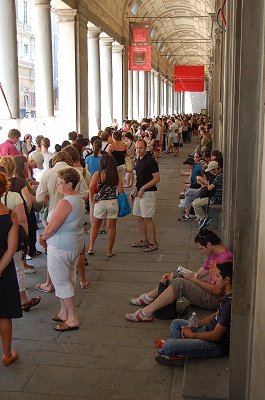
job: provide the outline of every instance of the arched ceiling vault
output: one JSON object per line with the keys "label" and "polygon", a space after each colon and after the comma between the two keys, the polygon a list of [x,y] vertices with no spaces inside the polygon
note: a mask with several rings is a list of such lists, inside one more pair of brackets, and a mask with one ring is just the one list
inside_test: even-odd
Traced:
{"label": "arched ceiling vault", "polygon": [[141,21],[149,19],[152,28],[155,28],[155,33],[152,39],[152,49],[159,59],[158,64],[162,61],[167,64],[166,69],[173,69],[173,64],[192,65],[199,65],[204,64],[206,67],[206,73],[212,56],[212,20],[210,14],[215,14],[215,0],[138,0],[139,8],[135,16],[131,13],[131,9],[136,0],[124,0],[123,17],[127,24],[133,21]]}

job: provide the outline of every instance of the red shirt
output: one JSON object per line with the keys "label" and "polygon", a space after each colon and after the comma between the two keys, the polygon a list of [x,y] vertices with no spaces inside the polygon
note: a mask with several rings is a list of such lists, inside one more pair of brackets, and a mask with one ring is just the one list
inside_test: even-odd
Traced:
{"label": "red shirt", "polygon": [[19,155],[19,153],[15,146],[8,140],[7,141],[1,144],[0,147],[0,156],[11,156],[13,157]]}

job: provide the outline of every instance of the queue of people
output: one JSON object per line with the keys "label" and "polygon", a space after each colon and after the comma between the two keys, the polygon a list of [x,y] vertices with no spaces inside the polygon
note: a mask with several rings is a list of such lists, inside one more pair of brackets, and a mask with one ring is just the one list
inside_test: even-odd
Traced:
{"label": "queue of people", "polygon": [[[23,264],[26,256],[33,258],[38,255],[36,211],[40,205],[44,231],[39,236],[39,244],[47,254],[47,274],[45,282],[37,284],[35,288],[46,293],[54,291],[59,300],[58,314],[50,316],[56,323],[54,329],[61,332],[79,329],[80,323],[75,306],[76,271],[83,290],[90,286],[85,274],[86,257],[85,242],[85,211],[90,213],[89,243],[87,253],[90,257],[96,252],[95,245],[98,234],[107,232],[107,257],[114,257],[118,212],[118,196],[125,188],[131,191],[132,213],[136,218],[139,230],[139,238],[131,246],[141,248],[145,254],[159,249],[154,218],[155,214],[157,185],[160,181],[159,160],[164,154],[178,157],[183,144],[198,140],[194,152],[183,164],[188,166],[188,170],[179,170],[179,174],[185,177],[182,196],[184,212],[179,222],[189,221],[193,211],[198,220],[200,230],[194,240],[206,257],[205,263],[194,273],[181,274],[177,271],[164,274],[158,286],[148,292],[129,300],[131,304],[142,306],[137,312],[125,316],[126,320],[133,322],[149,322],[165,313],[173,319],[172,310],[180,297],[184,296],[191,304],[217,312],[216,316],[201,322],[198,333],[186,328],[185,322],[173,321],[171,331],[173,339],[160,343],[156,359],[160,364],[173,365],[183,364],[184,356],[219,356],[227,352],[227,340],[223,350],[207,344],[215,339],[222,340],[229,332],[229,304],[231,307],[232,275],[232,253],[222,245],[219,237],[213,231],[204,228],[211,222],[207,212],[210,205],[222,203],[222,155],[210,153],[212,133],[208,120],[200,115],[182,115],[153,119],[146,118],[139,124],[135,121],[125,120],[122,128],[108,127],[89,140],[72,131],[62,145],[56,144],[54,153],[49,152],[50,140],[39,135],[33,145],[31,135],[25,135],[24,142],[20,143],[20,132],[14,129],[9,132],[7,141],[0,146],[0,198],[0,216],[5,222],[3,231],[2,252],[0,263],[0,297],[2,288],[14,281],[14,308],[10,309],[0,302],[0,331],[4,349],[3,363],[8,366],[19,356],[11,348],[12,329],[11,318],[20,318],[23,310],[28,311],[39,304],[41,297],[31,298],[26,290]],[[18,224],[23,227],[29,238],[29,245],[23,250],[24,256],[16,250],[18,239]],[[192,340],[196,338],[206,342],[205,352],[197,351],[195,344],[183,345],[183,339]],[[220,298],[225,306],[219,308]],[[203,336],[206,331],[215,334]],[[222,313],[223,307],[226,311],[225,318]],[[11,199],[10,192],[17,194]],[[200,196],[203,189],[206,195]],[[10,236],[15,230],[17,235]]]}

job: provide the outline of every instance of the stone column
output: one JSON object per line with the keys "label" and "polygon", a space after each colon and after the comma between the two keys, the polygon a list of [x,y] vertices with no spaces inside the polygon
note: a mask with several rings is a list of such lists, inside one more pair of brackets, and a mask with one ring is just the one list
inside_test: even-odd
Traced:
{"label": "stone column", "polygon": [[168,114],[168,81],[165,77],[164,82],[164,88],[163,86],[164,92],[164,114]]}
{"label": "stone column", "polygon": [[[11,113],[12,118],[20,118],[19,107],[19,88],[18,69],[17,46],[16,12],[15,4],[15,0],[4,0],[1,2],[0,13],[0,52],[1,56],[0,67],[0,82],[2,85]],[[9,116],[8,109],[3,114]],[[1,102],[5,111],[6,108],[5,104]],[[2,97],[1,93],[0,97]]]}
{"label": "stone column", "polygon": [[157,117],[158,116],[160,115],[160,81],[159,72],[155,72],[154,75],[154,84],[155,82],[154,89],[154,111]]}
{"label": "stone column", "polygon": [[[263,344],[265,339],[264,261],[265,253],[264,241],[265,235],[265,209],[264,205],[265,185],[264,152],[265,148],[264,137],[264,92],[265,87],[264,76],[264,22],[265,16],[264,1],[251,2],[244,0],[239,0],[235,2],[228,2],[226,12],[227,24],[225,58],[225,85],[224,152],[223,227],[222,232],[224,241],[234,252],[234,266],[232,311],[229,382],[230,380],[229,399],[233,400],[242,399],[263,399],[265,390],[264,369],[265,364]],[[248,119],[251,115],[251,125]],[[255,16],[254,20],[250,15]]]}
{"label": "stone column", "polygon": [[129,70],[128,73],[128,117],[130,120],[133,119],[133,71]]}
{"label": "stone column", "polygon": [[152,116],[151,109],[151,71],[147,71],[149,72],[146,72],[146,77],[145,81],[147,94],[146,99],[146,114],[148,117]]}
{"label": "stone column", "polygon": [[100,66],[101,88],[101,128],[103,129],[106,127],[111,125],[113,121],[113,95],[112,72],[112,45],[113,39],[103,32],[100,36]]}
{"label": "stone column", "polygon": [[161,115],[164,114],[164,77],[160,77],[160,113]]}
{"label": "stone column", "polygon": [[128,49],[126,45],[125,44],[123,51],[123,94],[122,98],[123,102],[122,115],[123,120],[127,115],[128,117],[128,104],[129,98],[128,100],[129,95],[129,91],[128,74]]}
{"label": "stone column", "polygon": [[212,102],[213,106],[212,113],[212,119],[214,135],[214,147],[222,150],[222,136],[220,120],[220,113],[222,112],[220,108],[221,98],[221,67],[222,69],[221,63],[222,43],[221,45],[222,38],[222,34],[216,28],[215,36],[214,59],[213,79],[212,94]]}
{"label": "stone column", "polygon": [[143,71],[139,71],[139,118],[140,120],[145,117],[146,117],[145,112],[145,94],[146,96],[145,87],[145,72]]}
{"label": "stone column", "polygon": [[35,82],[36,104],[36,113],[37,117],[45,117],[54,115],[53,77],[52,39],[51,30],[50,0],[35,0],[35,56]]}
{"label": "stone column", "polygon": [[75,19],[77,10],[69,9],[65,9],[63,10],[57,10],[56,14],[58,18],[58,79],[59,101],[59,114],[65,130],[69,131],[77,129],[77,108],[76,77],[76,72],[75,29]]}
{"label": "stone column", "polygon": [[76,18],[76,81],[77,103],[77,131],[81,133],[85,136],[89,136],[88,119],[88,66],[87,31],[87,17],[82,14],[78,11]]}
{"label": "stone column", "polygon": [[99,37],[101,30],[90,22],[89,21],[87,25],[88,33],[88,98],[89,106],[88,110],[89,116],[89,128],[90,136],[96,135],[101,128],[101,103],[100,70],[100,62],[99,41]]}
{"label": "stone column", "polygon": [[112,43],[112,54],[113,76],[113,119],[116,119],[120,127],[122,126],[123,114],[123,101],[122,103],[123,95],[123,52],[124,46],[116,42]]}
{"label": "stone column", "polygon": [[139,120],[139,71],[133,71],[133,119]]}
{"label": "stone column", "polygon": [[154,94],[155,88],[154,89],[155,83],[154,77],[155,71],[153,70],[151,70],[150,81],[150,115],[152,118],[154,117],[156,113],[154,105],[155,103],[155,98]]}

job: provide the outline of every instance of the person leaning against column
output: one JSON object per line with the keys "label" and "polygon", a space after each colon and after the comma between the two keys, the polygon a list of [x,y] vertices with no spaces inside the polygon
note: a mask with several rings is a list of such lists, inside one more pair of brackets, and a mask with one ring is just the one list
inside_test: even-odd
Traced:
{"label": "person leaning against column", "polygon": [[42,235],[39,236],[39,243],[45,248],[47,248],[47,266],[50,277],[55,290],[55,294],[60,300],[60,310],[57,315],[51,316],[53,320],[59,322],[54,329],[61,332],[78,329],[80,322],[75,310],[74,300],[76,276],[76,264],[84,246],[84,238],[85,204],[80,194],[76,191],[76,187],[81,178],[80,173],[73,168],[67,168],[58,171],[58,190],[64,197],[51,212],[48,216],[48,224]]}
{"label": "person leaning against column", "polygon": [[136,143],[136,154],[137,160],[135,170],[136,168],[136,186],[138,193],[133,202],[133,214],[137,217],[137,221],[141,236],[140,240],[132,244],[132,247],[143,247],[145,252],[150,252],[158,249],[158,246],[156,238],[156,231],[153,219],[155,212],[155,193],[157,190],[156,184],[160,181],[160,177],[158,164],[149,152],[147,152],[146,142],[140,138]]}

